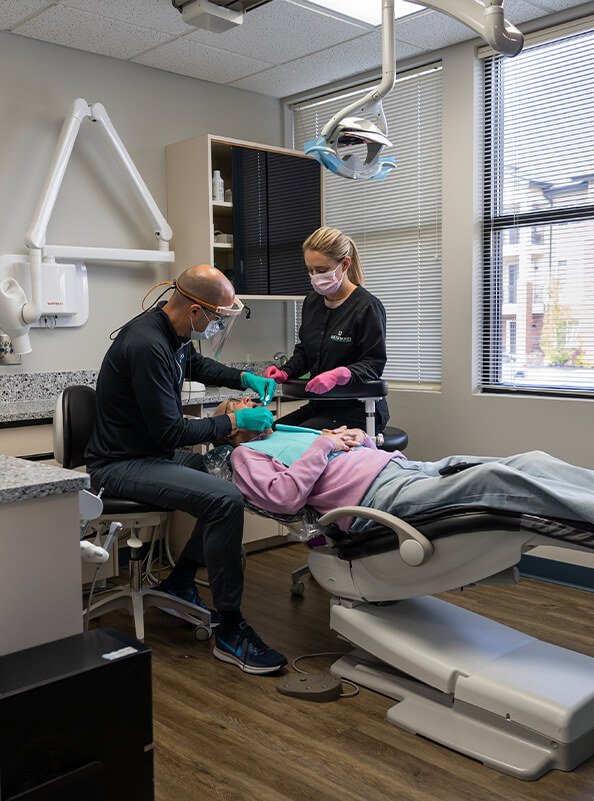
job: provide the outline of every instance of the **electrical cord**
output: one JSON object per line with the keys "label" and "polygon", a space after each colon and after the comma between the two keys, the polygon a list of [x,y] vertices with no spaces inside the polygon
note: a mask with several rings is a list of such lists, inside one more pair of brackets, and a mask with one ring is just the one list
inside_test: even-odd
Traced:
{"label": "electrical cord", "polygon": [[[344,652],[320,652],[316,653],[313,653],[301,655],[295,658],[291,663],[294,670],[298,673],[307,675],[307,671],[301,669],[297,667],[297,663],[303,659],[324,656],[344,656]],[[350,680],[342,679],[342,683],[347,684],[353,687],[354,691],[350,693],[341,693],[340,698],[349,698],[358,695],[360,690],[359,686]]]}

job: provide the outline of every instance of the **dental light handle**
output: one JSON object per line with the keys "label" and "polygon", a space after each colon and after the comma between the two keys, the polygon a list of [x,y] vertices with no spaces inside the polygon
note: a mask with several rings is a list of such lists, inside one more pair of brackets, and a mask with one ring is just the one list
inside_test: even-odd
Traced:
{"label": "dental light handle", "polygon": [[382,0],[382,79],[379,85],[370,90],[362,99],[358,99],[334,115],[324,127],[321,134],[326,140],[330,139],[337,125],[346,117],[354,113],[360,114],[365,112],[377,115],[380,119],[383,129],[387,131],[385,116],[380,102],[393,88],[395,81],[394,9],[395,0]]}

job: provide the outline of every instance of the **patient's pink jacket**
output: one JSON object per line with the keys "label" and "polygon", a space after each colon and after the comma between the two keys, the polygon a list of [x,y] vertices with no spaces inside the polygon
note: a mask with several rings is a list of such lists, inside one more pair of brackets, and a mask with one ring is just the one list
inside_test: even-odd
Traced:
{"label": "patient's pink jacket", "polygon": [[[362,447],[339,455],[329,461],[328,457],[333,451],[333,443],[328,437],[320,436],[312,444],[305,453],[289,467],[261,452],[245,447],[236,447],[231,456],[234,482],[248,501],[269,512],[285,514],[294,514],[305,505],[310,505],[323,514],[340,506],[359,505],[372,482],[390,460],[396,458],[405,458],[401,453],[377,450],[374,442],[367,435]],[[353,518],[345,518],[336,522],[341,529],[347,530]]]}

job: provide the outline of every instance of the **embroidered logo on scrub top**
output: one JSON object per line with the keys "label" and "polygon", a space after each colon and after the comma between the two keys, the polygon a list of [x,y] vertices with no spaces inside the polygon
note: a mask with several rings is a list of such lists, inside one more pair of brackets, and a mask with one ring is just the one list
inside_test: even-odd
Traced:
{"label": "embroidered logo on scrub top", "polygon": [[352,342],[352,337],[343,335],[343,331],[339,330],[336,334],[332,334],[329,338],[333,341],[343,343],[348,343]]}

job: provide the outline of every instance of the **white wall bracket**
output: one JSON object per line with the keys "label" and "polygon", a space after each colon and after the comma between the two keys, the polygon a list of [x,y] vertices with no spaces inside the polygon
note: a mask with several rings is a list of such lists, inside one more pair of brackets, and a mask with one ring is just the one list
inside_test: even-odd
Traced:
{"label": "white wall bracket", "polygon": [[[16,353],[30,353],[29,327],[39,321],[43,314],[42,277],[42,265],[55,265],[55,258],[67,259],[71,264],[83,260],[155,263],[174,262],[175,255],[169,248],[172,232],[109,118],[102,103],[88,104],[83,98],[77,98],[70,106],[30,225],[26,232],[25,243],[29,250],[28,269],[30,284],[26,291],[17,278],[26,257],[15,257],[18,261],[13,265],[6,261],[11,257],[3,257],[0,272],[0,329],[10,336]],[[86,119],[98,124],[123,172],[127,176],[139,198],[158,241],[158,248],[154,250],[115,248],[95,248],[61,245],[46,245],[47,228],[81,124]],[[63,321],[68,315],[62,317],[61,325],[82,325],[86,320],[86,314],[82,316],[70,315],[70,322]]]}

